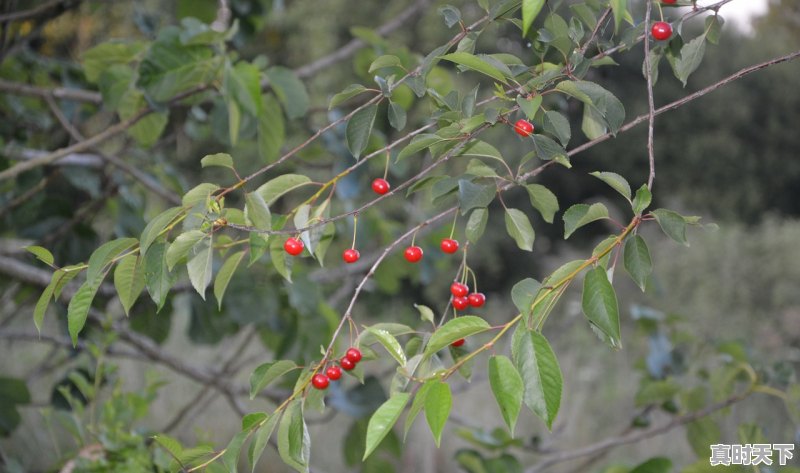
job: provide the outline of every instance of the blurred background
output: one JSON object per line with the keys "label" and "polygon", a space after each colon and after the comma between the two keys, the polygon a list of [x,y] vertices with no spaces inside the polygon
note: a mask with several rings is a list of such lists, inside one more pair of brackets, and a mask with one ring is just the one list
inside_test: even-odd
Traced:
{"label": "blurred background", "polygon": [[[373,462],[359,465],[366,418],[385,398],[393,368],[388,361],[370,363],[363,387],[352,379],[331,387],[325,413],[311,413],[312,471],[328,473],[362,470],[410,472],[515,471],[516,466],[470,470],[471,459],[512,457],[524,468],[535,464],[543,451],[575,448],[630,429],[657,423],[692,404],[687,393],[668,397],[676,405],[651,408],[639,398],[647,381],[674,379],[686,386],[713,379],[712,370],[726,359],[746,359],[778,380],[794,379],[800,358],[800,63],[792,61],[749,75],[681,108],[657,117],[655,207],[668,207],[717,225],[690,229],[688,249],[666,239],[654,225],[644,229],[656,267],[645,294],[619,272],[615,281],[623,320],[623,351],[609,351],[584,323],[575,286],[564,297],[544,330],[559,358],[566,383],[561,410],[552,432],[527,411],[522,414],[515,442],[492,430],[504,427],[486,379],[485,359],[475,364],[471,381],[454,381],[454,410],[439,450],[423,422],[417,421],[402,451],[391,438]],[[95,326],[83,336],[100,346],[115,347],[100,359],[115,370],[107,383],[94,377],[98,359],[92,349],[66,349],[63,303],[52,306],[39,341],[31,317],[45,267],[20,248],[31,243],[49,248],[60,266],[84,261],[99,244],[115,236],[138,235],[147,221],[170,204],[119,172],[96,166],[65,165],[35,170],[0,184],[0,377],[24,381],[30,394],[29,403],[0,405],[0,466],[7,471],[58,471],[79,451],[81,416],[67,410],[59,385],[76,394],[76,378],[106,389],[100,398],[115,414],[107,429],[131,452],[147,448],[149,434],[165,432],[186,444],[224,446],[240,427],[241,413],[274,408],[274,399],[230,399],[210,381],[245,387],[252,368],[272,359],[314,359],[346,305],[367,266],[343,267],[337,257],[349,243],[353,223],[341,220],[325,268],[308,261],[296,266],[292,285],[262,262],[234,277],[221,310],[192,293],[177,291],[158,314],[150,300],[137,302],[125,324],[131,335],[115,337],[109,327]],[[379,54],[424,55],[453,36],[436,10],[443,2],[231,0],[230,6],[239,28],[230,45],[242,57],[297,69],[326,57],[357,36],[366,44],[349,59],[323,67],[304,78],[311,104],[307,117],[286,122],[286,150],[350,109],[327,110],[328,98],[351,83],[371,84],[368,66]],[[160,29],[191,16],[210,23],[216,17],[217,0],[143,0],[135,1],[71,1],[29,22],[3,23],[0,79],[10,82],[95,90],[78,67],[86,50],[113,38],[153,39]],[[180,194],[201,182],[224,180],[220,172],[199,167],[200,157],[211,152],[230,152],[246,171],[262,165],[252,129],[232,148],[222,101],[174,110],[162,136],[145,148],[123,137],[101,147],[157,178],[169,191]],[[656,105],[669,103],[750,65],[800,49],[800,2],[789,0],[733,0],[719,10],[726,20],[719,46],[709,46],[703,63],[684,88],[663,61],[655,91]],[[469,251],[469,262],[488,301],[480,315],[497,324],[515,316],[510,288],[523,277],[543,278],[566,261],[585,257],[614,227],[593,223],[565,242],[559,216],[552,225],[535,216],[535,251],[521,254],[503,230],[502,212],[492,212],[485,236]],[[398,253],[382,265],[358,301],[353,317],[362,325],[388,321],[419,325],[415,302],[441,312],[447,304],[447,287],[459,264],[435,251],[436,243],[450,232],[446,224],[418,237],[427,254],[419,266],[409,267]],[[551,167],[536,179],[556,193],[562,211],[574,203],[603,201],[620,221],[625,218],[626,201],[588,173],[596,170],[619,172],[636,188],[647,180],[646,127],[640,126],[572,158],[573,168]],[[56,149],[71,143],[44,100],[0,89],[0,171],[22,152]],[[675,429],[665,435],[616,449],[588,465],[578,461],[552,467],[546,471],[625,471],[655,454],[671,457],[677,470],[703,459],[684,429]],[[395,198],[359,218],[358,246],[363,254],[375,254],[405,229],[433,213],[426,194]],[[778,399],[762,395],[729,409],[710,438],[737,444],[743,424],[760,423],[770,443],[795,443],[795,421]],[[647,111],[641,47],[614,57],[618,65],[594,70],[591,77],[621,98],[629,120]],[[283,168],[323,176],[350,163],[341,129],[334,130]],[[370,198],[369,181],[382,175],[384,162],[376,159],[336,187],[340,210],[353,209]],[[88,137],[112,125],[114,116],[93,103],[62,100],[63,113]],[[511,24],[500,23],[484,32],[477,50],[510,52],[524,58],[530,47]],[[483,136],[509,158],[528,153],[524,143],[498,126]],[[436,90],[464,89],[473,81],[440,64],[429,78]],[[408,109],[410,129],[426,122],[431,109],[402,87],[395,99]],[[582,143],[580,106],[566,101],[560,107],[573,123],[572,148]],[[414,7],[412,18],[383,39],[370,32]],[[451,0],[468,23],[483,15],[475,1]],[[51,2],[0,0],[3,15]],[[402,135],[379,120],[372,148]],[[288,471],[270,447],[257,471]],[[409,162],[390,167],[388,180],[399,183],[412,174]],[[503,198],[509,207],[528,208],[526,193],[514,191]],[[683,25],[685,36],[703,29],[702,18]],[[123,315],[117,302],[98,308],[111,317]],[[141,356],[143,346],[154,348],[170,360]],[[134,463],[113,471],[142,471]],[[278,400],[291,383],[274,388]],[[194,378],[179,371],[202,367]],[[664,9],[668,18],[686,10]],[[455,233],[463,240],[463,220]]]}

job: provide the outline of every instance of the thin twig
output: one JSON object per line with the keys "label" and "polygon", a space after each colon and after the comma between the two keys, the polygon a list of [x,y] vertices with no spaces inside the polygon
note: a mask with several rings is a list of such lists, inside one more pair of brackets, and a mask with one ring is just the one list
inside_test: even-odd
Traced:
{"label": "thin twig", "polygon": [[80,3],[80,0],[52,0],[36,7],[28,10],[13,12],[1,15],[0,16],[0,23],[27,20],[49,14],[51,10],[54,10],[61,7],[68,8],[70,4],[75,4]]}
{"label": "thin twig", "polygon": [[[649,172],[647,184],[648,189],[652,189],[653,182],[655,177],[655,163],[654,140],[655,105],[654,105],[653,82],[650,53],[650,39],[647,35],[643,41],[644,45],[645,76],[646,76],[648,104],[648,132],[647,147],[649,167]],[[646,31],[649,27],[651,20],[652,4],[652,0],[647,0],[647,2],[645,22]]]}

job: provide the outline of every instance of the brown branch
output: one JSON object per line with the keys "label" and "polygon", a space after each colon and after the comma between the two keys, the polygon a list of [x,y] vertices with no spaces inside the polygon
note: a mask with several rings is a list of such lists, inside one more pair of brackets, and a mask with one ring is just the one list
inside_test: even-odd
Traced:
{"label": "brown branch", "polygon": [[62,7],[66,9],[73,5],[77,5],[82,0],[50,0],[50,1],[29,10],[19,11],[0,15],[0,23],[27,20],[41,16],[45,16],[50,14],[52,10],[56,10]]}
{"label": "brown branch", "polygon": [[35,86],[28,84],[9,81],[0,78],[0,92],[17,95],[24,95],[45,98],[43,97],[51,96],[55,98],[80,102],[86,102],[96,104],[102,104],[102,97],[100,93],[80,89],[59,87],[51,88],[47,88]]}
{"label": "brown branch", "polygon": [[544,471],[549,467],[556,464],[588,456],[624,445],[635,443],[663,434],[671,430],[712,414],[745,399],[751,394],[750,390],[734,395],[723,401],[713,404],[694,412],[673,418],[672,420],[662,425],[645,430],[633,432],[629,434],[610,438],[576,449],[565,451],[560,451],[544,455],[545,459],[528,469],[524,473],[538,473]]}
{"label": "brown branch", "polygon": [[655,110],[653,88],[653,75],[651,67],[650,48],[650,39],[647,30],[651,22],[652,2],[647,0],[646,5],[645,29],[644,50],[644,59],[645,63],[648,105],[648,132],[647,147],[649,167],[649,174],[647,184],[648,189],[652,189],[653,182],[655,177],[654,129],[655,115]]}

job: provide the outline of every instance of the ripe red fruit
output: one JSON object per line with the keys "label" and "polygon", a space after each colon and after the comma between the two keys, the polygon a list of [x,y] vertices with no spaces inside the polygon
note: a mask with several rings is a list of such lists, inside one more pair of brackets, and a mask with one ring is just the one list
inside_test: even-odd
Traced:
{"label": "ripe red fruit", "polygon": [[462,310],[466,309],[469,305],[468,299],[467,297],[459,296],[454,296],[452,299],[452,303],[454,308],[458,310]]}
{"label": "ripe red fruit", "polygon": [[667,4],[675,4],[677,0],[662,0],[662,3]]}
{"label": "ripe red fruit", "polygon": [[389,183],[385,179],[381,178],[377,178],[372,181],[371,187],[373,191],[378,194],[381,195],[385,194],[389,191],[390,187]]}
{"label": "ripe red fruit", "polygon": [[468,286],[462,283],[457,282],[453,282],[450,287],[450,291],[453,296],[460,297],[467,296],[469,292]]}
{"label": "ripe red fruit", "polygon": [[452,342],[451,346],[455,347],[459,347],[464,345],[466,339],[462,338]]}
{"label": "ripe red fruit", "polygon": [[319,373],[313,376],[312,381],[313,386],[317,389],[322,390],[326,389],[329,385],[329,378],[325,375]]}
{"label": "ripe red fruit", "polygon": [[296,256],[303,252],[304,246],[303,242],[301,240],[294,238],[288,238],[284,244],[284,249],[289,255]]}
{"label": "ripe red fruit", "polygon": [[348,371],[349,371],[355,368],[356,363],[355,363],[346,357],[342,357],[339,362],[340,365],[343,370]]}
{"label": "ripe red fruit", "polygon": [[666,22],[660,21],[654,23],[651,28],[651,34],[654,39],[661,41],[669,39],[672,35],[672,28],[670,24]]}
{"label": "ripe red fruit", "polygon": [[344,251],[342,256],[344,261],[347,263],[352,263],[356,262],[360,258],[360,254],[358,250],[352,249],[348,249]]}
{"label": "ripe red fruit", "polygon": [[459,249],[459,244],[457,240],[447,238],[441,241],[441,248],[443,252],[450,254],[454,253]]}
{"label": "ripe red fruit", "polygon": [[483,293],[473,293],[468,296],[468,301],[470,306],[478,308],[483,306],[485,302],[486,298]]}
{"label": "ripe red fruit", "polygon": [[339,366],[334,365],[329,367],[328,367],[326,371],[326,374],[329,379],[334,381],[340,379],[342,375],[342,372]]}
{"label": "ripe red fruit", "polygon": [[406,260],[412,263],[415,263],[421,260],[423,256],[423,251],[420,247],[416,246],[409,246],[404,252],[404,256]]}
{"label": "ripe red fruit", "polygon": [[348,349],[345,355],[346,358],[354,363],[358,363],[362,358],[362,355],[360,351],[356,348],[352,348]]}
{"label": "ripe red fruit", "polygon": [[523,137],[527,137],[531,135],[534,130],[534,126],[529,122],[523,119],[519,119],[514,125],[514,129],[516,133]]}

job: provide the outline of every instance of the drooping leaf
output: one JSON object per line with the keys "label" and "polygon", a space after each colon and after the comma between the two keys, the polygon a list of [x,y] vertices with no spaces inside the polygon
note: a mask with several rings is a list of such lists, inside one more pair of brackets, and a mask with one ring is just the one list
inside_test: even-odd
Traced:
{"label": "drooping leaf", "polygon": [[212,279],[213,265],[213,258],[212,237],[199,241],[192,249],[187,264],[187,268],[191,284],[201,297],[205,300],[205,291]]}
{"label": "drooping leaf", "polygon": [[640,235],[634,235],[629,237],[624,246],[624,267],[636,284],[644,291],[646,286],[647,279],[653,268],[649,250],[645,241]]}
{"label": "drooping leaf", "polygon": [[568,155],[565,149],[559,144],[547,136],[536,134],[531,137],[533,141],[535,150],[538,158],[545,161],[556,160],[568,160]]}
{"label": "drooping leaf", "polygon": [[278,102],[272,94],[267,94],[263,96],[261,110],[258,116],[258,140],[259,152],[264,162],[271,163],[279,156],[281,148],[285,139],[285,125],[283,116]]}
{"label": "drooping leaf", "polygon": [[587,272],[584,280],[582,300],[582,310],[589,321],[599,332],[607,343],[614,348],[621,348],[620,324],[618,307],[616,295],[604,268],[599,266]]}
{"label": "drooping leaf", "polygon": [[120,238],[105,243],[95,250],[89,258],[86,274],[87,281],[91,284],[99,286],[99,281],[107,271],[107,267],[113,260],[139,242],[134,238]]}
{"label": "drooping leaf", "polygon": [[394,336],[389,332],[385,330],[374,328],[376,327],[370,327],[366,330],[371,333],[375,338],[401,366],[405,366],[407,362],[406,356],[400,344]]}
{"label": "drooping leaf", "polygon": [[294,119],[304,116],[309,106],[309,97],[304,85],[294,74],[291,70],[281,66],[275,66],[268,69],[266,73],[272,88],[284,108],[289,119]]}
{"label": "drooping leaf", "polygon": [[129,254],[121,259],[117,265],[114,272],[114,285],[126,315],[128,315],[131,308],[145,287],[144,265],[141,256],[134,254]]}
{"label": "drooping leaf", "polygon": [[394,394],[377,409],[370,419],[368,425],[367,430],[365,452],[363,457],[364,461],[378,446],[391,430],[401,415],[410,397],[408,393],[399,392]]}
{"label": "drooping leaf", "polygon": [[248,457],[251,467],[251,472],[255,473],[257,464],[270,438],[276,427],[280,418],[280,413],[275,413],[268,418],[268,419],[256,432],[248,450]]}
{"label": "drooping leaf", "polygon": [[49,284],[45,287],[36,304],[34,310],[34,323],[37,329],[37,332],[41,333],[41,329],[43,324],[45,314],[48,307],[53,298],[55,285],[58,277],[60,277],[59,273],[63,270],[57,270],[53,275]]}
{"label": "drooping leaf", "polygon": [[159,235],[167,226],[171,222],[181,213],[182,209],[181,207],[173,207],[166,210],[151,220],[144,229],[140,237],[140,254],[146,254],[149,247],[156,239]]}
{"label": "drooping leaf", "polygon": [[522,0],[522,21],[523,37],[527,36],[531,26],[534,21],[539,14],[545,3],[545,0]]}
{"label": "drooping leaf", "polygon": [[525,97],[521,95],[518,95],[516,101],[520,108],[523,112],[528,120],[532,120],[535,118],[536,114],[541,106],[543,99],[542,95],[537,95],[533,98]]}
{"label": "drooping leaf", "polygon": [[434,438],[437,447],[440,446],[441,435],[449,415],[452,405],[452,396],[449,384],[439,381],[431,384],[431,385],[425,397],[425,403],[424,407],[426,419]]}
{"label": "drooping leaf", "polygon": [[245,194],[245,200],[246,204],[245,209],[245,216],[257,229],[264,230],[271,230],[272,224],[272,218],[270,210],[263,198],[262,195],[256,192],[254,192]]}
{"label": "drooping leaf", "polygon": [[459,203],[461,214],[464,215],[471,210],[475,208],[485,208],[493,201],[497,191],[495,185],[483,185],[475,184],[466,179],[460,179],[458,182],[459,193],[458,191]]}
{"label": "drooping leaf", "polygon": [[451,344],[455,341],[469,336],[489,330],[490,326],[484,319],[476,316],[464,315],[451,320],[435,331],[428,342],[424,352],[424,356],[428,357]]}
{"label": "drooping leaf", "polygon": [[630,186],[625,178],[618,174],[611,172],[604,172],[596,171],[589,174],[601,180],[607,184],[630,201],[632,193]]}
{"label": "drooping leaf", "polygon": [[310,438],[303,414],[302,400],[296,399],[287,406],[285,412],[280,421],[278,429],[278,449],[281,459],[290,467],[301,473],[308,473],[309,469],[310,443]]}
{"label": "drooping leaf", "polygon": [[500,355],[494,355],[489,358],[488,368],[490,385],[501,412],[501,414],[513,437],[516,423],[521,407],[524,390],[523,380],[511,360],[504,356]]}
{"label": "drooping leaf", "polygon": [[81,285],[70,301],[67,313],[68,329],[73,345],[76,346],[78,336],[84,327],[88,316],[88,313],[97,291],[100,283],[92,284],[88,281]]}
{"label": "drooping leaf", "polygon": [[579,228],[589,223],[602,219],[608,218],[608,209],[601,203],[596,203],[591,205],[583,204],[576,204],[571,207],[564,213],[563,217],[565,228],[564,238],[566,239]]}
{"label": "drooping leaf", "polygon": [[238,458],[244,443],[247,439],[249,435],[249,431],[240,431],[233,437],[227,446],[224,453],[221,458],[222,465],[225,467],[228,473],[238,473]]}
{"label": "drooping leaf", "polygon": [[511,208],[507,208],[505,212],[505,222],[506,230],[510,236],[514,239],[520,249],[528,251],[532,251],[535,237],[535,233],[529,219],[525,213],[517,209]]}
{"label": "drooping leaf", "polygon": [[676,77],[686,86],[689,76],[698,68],[702,61],[705,51],[706,46],[705,35],[700,35],[682,46],[680,57],[676,60],[675,67]]}
{"label": "drooping leaf", "polygon": [[632,202],[632,209],[635,215],[640,215],[650,205],[652,196],[650,191],[644,183],[636,192],[635,196]]}
{"label": "drooping leaf", "polygon": [[675,241],[689,247],[689,244],[686,238],[686,219],[676,212],[665,209],[657,209],[651,212],[665,234]]}
{"label": "drooping leaf", "polygon": [[260,72],[257,67],[244,61],[240,61],[233,67],[227,65],[224,70],[223,77],[223,88],[225,95],[233,99],[240,109],[255,117],[259,115],[262,104],[262,96],[260,84]]}
{"label": "drooping leaf", "polygon": [[571,131],[569,121],[565,116],[558,112],[551,110],[546,112],[545,111],[543,123],[545,131],[554,135],[564,147],[565,145],[566,147],[571,137]]}
{"label": "drooping leaf", "polygon": [[526,278],[516,283],[512,288],[511,293],[512,301],[519,311],[526,316],[530,314],[533,302],[541,287],[541,283],[534,279],[530,278]]}
{"label": "drooping leaf", "polygon": [[346,131],[346,140],[347,146],[353,156],[358,159],[367,147],[374,123],[378,108],[378,104],[371,104],[356,112],[350,119],[347,124]]}
{"label": "drooping leaf", "polygon": [[264,363],[256,368],[251,375],[250,380],[250,400],[254,399],[259,392],[276,379],[297,368],[297,366],[293,361],[287,360],[279,360],[279,361]]}
{"label": "drooping leaf", "polygon": [[170,289],[175,283],[177,279],[177,274],[170,271],[167,264],[166,257],[167,246],[165,242],[160,241],[151,245],[145,256],[144,264],[145,272],[145,281],[147,290],[157,307],[157,311],[160,311],[165,302]]}
{"label": "drooping leaf", "polygon": [[388,119],[391,126],[395,129],[399,131],[405,127],[406,123],[407,115],[405,109],[400,105],[390,100],[388,110]]}
{"label": "drooping leaf", "polygon": [[484,232],[488,221],[488,215],[489,213],[487,208],[476,208],[471,213],[465,228],[465,233],[469,241],[474,244],[478,241]]}
{"label": "drooping leaf", "polygon": [[176,238],[170,245],[166,253],[166,259],[168,267],[171,271],[177,263],[177,262],[186,257],[190,250],[203,238],[208,236],[207,234],[199,230],[190,230],[190,231],[179,234]]}
{"label": "drooping leaf", "polygon": [[560,407],[563,381],[559,364],[547,340],[540,332],[530,331],[521,326],[516,330],[512,339],[512,356],[514,364],[521,377],[524,387],[523,400],[528,407],[545,422],[550,430],[552,426]]}
{"label": "drooping leaf", "polygon": [[619,31],[619,28],[622,22],[625,18],[628,11],[628,0],[610,0],[610,4],[613,12],[615,29],[614,27],[615,33]]}
{"label": "drooping leaf", "polygon": [[555,214],[559,208],[557,197],[549,189],[542,185],[538,184],[528,184],[525,187],[529,195],[530,200],[533,207],[538,210],[544,220],[549,223],[552,223]]}
{"label": "drooping leaf", "polygon": [[240,251],[230,256],[220,268],[218,273],[214,282],[214,295],[218,302],[218,307],[221,311],[221,307],[224,294],[231,279],[238,266],[241,262],[246,252],[244,251]]}

